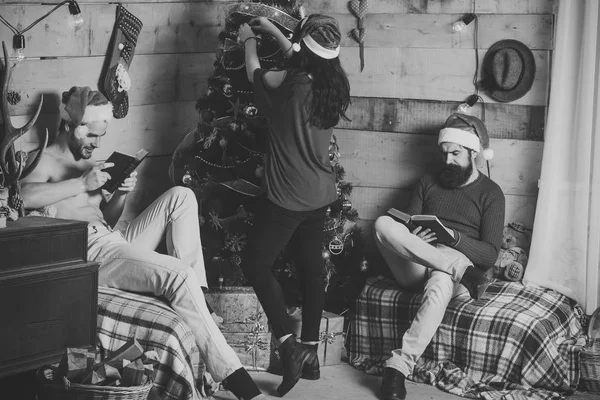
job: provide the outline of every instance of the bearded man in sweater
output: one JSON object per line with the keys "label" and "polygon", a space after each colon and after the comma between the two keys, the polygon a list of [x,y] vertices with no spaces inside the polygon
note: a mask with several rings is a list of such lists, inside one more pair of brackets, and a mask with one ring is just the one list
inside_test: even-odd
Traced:
{"label": "bearded man in sweater", "polygon": [[450,116],[439,133],[438,144],[443,161],[441,169],[437,173],[427,174],[420,179],[414,189],[408,206],[404,211],[410,215],[421,214],[436,215],[444,225],[452,231],[454,241],[445,245],[436,243],[435,234],[428,229],[417,228],[411,231],[403,224],[387,216],[379,217],[375,223],[376,243],[400,288],[410,291],[423,291],[423,301],[411,325],[404,335],[401,348],[392,351],[392,356],[386,361],[382,383],[383,400],[397,400],[406,398],[405,378],[413,372],[413,368],[438,329],[450,300],[455,296],[468,294],[475,299],[481,297],[491,282],[490,273],[501,246],[505,209],[505,197],[500,187],[476,168],[475,160],[480,151],[486,160],[493,157],[485,125],[476,117],[455,113]]}

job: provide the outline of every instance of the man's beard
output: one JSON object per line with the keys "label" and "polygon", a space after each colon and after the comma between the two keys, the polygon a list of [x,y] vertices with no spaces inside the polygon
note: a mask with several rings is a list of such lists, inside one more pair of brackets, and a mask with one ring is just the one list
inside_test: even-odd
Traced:
{"label": "man's beard", "polygon": [[466,183],[472,174],[473,170],[473,164],[469,163],[465,168],[459,165],[452,164],[443,166],[438,175],[439,183],[446,188],[450,189],[454,189],[461,186]]}
{"label": "man's beard", "polygon": [[94,148],[90,146],[82,146],[77,143],[70,143],[70,147],[71,151],[77,161],[78,160],[84,159],[86,160],[91,158]]}

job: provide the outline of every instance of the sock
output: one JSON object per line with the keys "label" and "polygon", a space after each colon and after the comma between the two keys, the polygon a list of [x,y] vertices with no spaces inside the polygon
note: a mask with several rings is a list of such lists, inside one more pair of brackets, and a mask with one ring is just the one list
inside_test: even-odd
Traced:
{"label": "sock", "polygon": [[460,283],[464,285],[468,290],[470,295],[473,299],[478,300],[484,294],[492,280],[489,280],[484,272],[477,268],[471,265],[466,270],[462,278]]}
{"label": "sock", "polygon": [[277,339],[277,343],[278,347],[280,345],[291,336],[292,336],[292,334],[288,334],[281,337],[282,338]]}
{"label": "sock", "polygon": [[246,370],[242,367],[235,371],[224,380],[223,383],[224,388],[230,391],[239,399],[251,399],[262,394]]}

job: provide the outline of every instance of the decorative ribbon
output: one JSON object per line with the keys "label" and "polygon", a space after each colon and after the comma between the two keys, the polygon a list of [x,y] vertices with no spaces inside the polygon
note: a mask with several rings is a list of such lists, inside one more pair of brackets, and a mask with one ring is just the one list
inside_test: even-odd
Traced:
{"label": "decorative ribbon", "polygon": [[343,334],[343,332],[335,332],[329,333],[325,331],[319,333],[319,341],[324,344],[333,344],[335,340],[336,337]]}
{"label": "decorative ribbon", "polygon": [[263,313],[260,311],[255,314],[245,319],[242,323],[247,324],[253,324],[250,332],[246,335],[244,344],[246,353],[251,353],[253,368],[257,370],[257,354],[260,349],[264,351],[269,350],[270,346],[259,334],[266,331],[264,324],[260,321]]}
{"label": "decorative ribbon", "polygon": [[239,3],[232,6],[229,10],[229,14],[237,13],[242,15],[246,15],[254,17],[265,17],[274,22],[275,22],[290,32],[294,32],[297,25],[300,21],[279,9],[267,5],[256,3]]}

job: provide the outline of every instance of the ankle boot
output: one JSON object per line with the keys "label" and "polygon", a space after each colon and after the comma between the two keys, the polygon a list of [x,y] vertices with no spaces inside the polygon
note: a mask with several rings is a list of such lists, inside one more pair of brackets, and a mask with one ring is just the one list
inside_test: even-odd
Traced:
{"label": "ankle boot", "polygon": [[296,384],[300,378],[303,369],[305,364],[312,364],[314,360],[317,356],[316,352],[306,345],[296,342],[295,336],[291,334],[278,348],[282,364],[283,374],[283,380],[281,385],[276,389],[280,396],[283,396],[289,392]]}
{"label": "ankle boot", "polygon": [[[301,376],[302,379],[313,380],[318,380],[320,377],[320,367],[318,357],[315,357],[309,365],[308,363],[304,365]],[[303,344],[312,349],[317,354],[318,344],[310,345],[312,344]]]}

